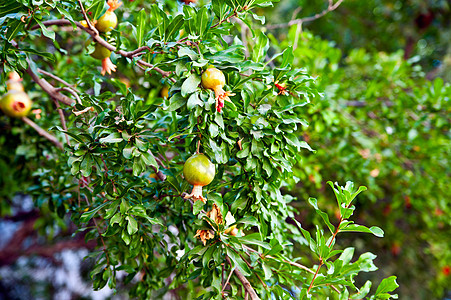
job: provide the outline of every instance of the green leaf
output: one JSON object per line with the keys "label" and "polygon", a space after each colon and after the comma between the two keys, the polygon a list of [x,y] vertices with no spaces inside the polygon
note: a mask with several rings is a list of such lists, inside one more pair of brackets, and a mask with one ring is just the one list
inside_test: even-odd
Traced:
{"label": "green leaf", "polygon": [[138,15],[137,21],[137,39],[138,45],[139,47],[143,45],[143,40],[144,34],[146,30],[146,21],[147,15],[144,9],[141,9],[141,10]]}
{"label": "green leaf", "polygon": [[187,95],[192,93],[196,91],[201,80],[199,76],[198,75],[193,73],[183,82],[181,89],[181,95],[184,97],[188,96]]}
{"label": "green leaf", "polygon": [[280,66],[280,68],[284,68],[287,67],[293,63],[293,61],[294,57],[292,48],[291,46],[284,50],[282,58],[282,62]]}
{"label": "green leaf", "polygon": [[233,263],[234,267],[236,267],[246,276],[250,276],[251,274],[251,272],[248,266],[242,259],[235,251],[228,247],[226,247],[226,252],[228,257],[230,258]]}
{"label": "green leaf", "polygon": [[204,203],[201,201],[196,201],[193,206],[193,214],[196,215],[199,213],[200,213],[204,206]]}
{"label": "green leaf", "polygon": [[373,227],[368,228],[362,225],[354,224],[350,224],[343,228],[340,228],[340,232],[358,232],[371,233],[378,237],[383,237],[384,235],[384,231],[380,228],[376,226],[371,226]]}
{"label": "green leaf", "polygon": [[199,93],[198,92],[191,94],[192,95],[188,98],[187,105],[188,111],[193,109],[197,106],[203,107],[203,103],[204,104],[199,98]]}
{"label": "green leaf", "polygon": [[20,11],[25,8],[20,2],[16,1],[11,1],[5,2],[1,1],[4,3],[0,4],[0,18],[2,18],[8,15],[11,15]]}
{"label": "green leaf", "polygon": [[264,242],[261,241],[261,234],[259,233],[251,233],[253,234],[246,235],[243,237],[237,237],[238,240],[242,243],[247,244],[251,244],[260,246],[266,249],[271,249],[271,247],[268,243]]}
{"label": "green leaf", "polygon": [[182,14],[179,14],[173,19],[166,29],[165,34],[165,41],[169,41],[174,38],[173,37],[179,33],[179,31],[184,24],[184,19]]}
{"label": "green leaf", "polygon": [[181,107],[186,103],[186,99],[179,93],[175,93],[169,100],[169,106],[167,107],[167,111],[172,112],[170,111],[174,111]]}
{"label": "green leaf", "polygon": [[364,285],[364,286],[359,289],[358,293],[352,295],[349,299],[364,299],[366,296],[370,291],[371,285],[372,287],[372,282],[368,280]]}
{"label": "green leaf", "polygon": [[387,293],[392,292],[399,287],[399,286],[396,281],[397,276],[392,276],[382,280],[377,289],[375,295],[376,299],[389,299],[391,295]]}
{"label": "green leaf", "polygon": [[8,42],[11,42],[15,37],[18,33],[20,31],[24,28],[24,23],[19,20],[13,20],[10,22],[8,22],[8,25],[6,35]]}
{"label": "green leaf", "polygon": [[99,142],[102,143],[117,143],[123,141],[123,139],[119,132],[114,132],[105,137],[100,139]]}
{"label": "green leaf", "polygon": [[103,0],[94,0],[91,5],[86,8],[86,12],[91,12],[90,17],[92,20],[96,20],[100,17],[102,12],[103,12],[105,5],[106,7],[106,2]]}
{"label": "green leaf", "polygon": [[138,231],[138,226],[137,222],[134,218],[130,216],[126,216],[126,218],[125,218],[128,222],[127,231],[129,235],[132,235]]}
{"label": "green leaf", "polygon": [[124,228],[122,231],[121,237],[123,241],[124,241],[126,245],[129,245],[130,243],[130,237]]}
{"label": "green leaf", "polygon": [[55,56],[53,54],[45,52],[40,52],[30,48],[21,48],[20,51],[26,52],[38,55],[50,60],[51,61],[55,61]]}
{"label": "green leaf", "polygon": [[335,229],[335,228],[330,222],[328,214],[322,211],[318,208],[317,201],[315,198],[309,198],[308,202],[309,200],[310,205],[312,205],[316,211],[316,213],[320,215],[323,220],[332,234],[334,233]]}
{"label": "green leaf", "polygon": [[180,57],[189,56],[192,61],[196,61],[198,58],[198,54],[191,49],[190,49],[186,47],[181,47],[178,52],[178,56]]}
{"label": "green leaf", "polygon": [[155,167],[157,172],[159,167],[157,162],[155,158],[150,150],[149,150],[146,152],[142,153],[141,157],[143,162],[147,165]]}
{"label": "green leaf", "polygon": [[42,23],[40,19],[39,19],[35,16],[33,16],[34,19],[40,27],[42,31],[43,35],[49,38],[54,41],[55,39],[55,32],[53,31],[48,30],[44,24]]}
{"label": "green leaf", "polygon": [[81,215],[80,220],[81,223],[85,223],[89,221],[98,211],[107,205],[111,203],[108,202],[106,202],[98,206],[92,210],[84,213]]}
{"label": "green leaf", "polygon": [[265,34],[262,31],[259,36],[258,36],[255,44],[253,48],[252,59],[255,62],[259,62],[263,61],[266,56],[267,52],[269,48],[269,41]]}
{"label": "green leaf", "polygon": [[202,7],[197,13],[197,20],[196,27],[198,35],[201,37],[206,33],[208,27],[211,22],[209,19],[209,11],[206,7]]}

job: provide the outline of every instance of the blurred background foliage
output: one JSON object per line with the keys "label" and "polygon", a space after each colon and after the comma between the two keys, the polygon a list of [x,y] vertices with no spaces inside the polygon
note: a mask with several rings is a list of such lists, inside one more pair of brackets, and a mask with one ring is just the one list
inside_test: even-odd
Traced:
{"label": "blurred background foliage", "polygon": [[[327,180],[343,182],[349,180],[368,187],[368,191],[361,195],[356,212],[360,223],[377,225],[384,229],[386,235],[382,240],[360,235],[358,241],[353,240],[356,251],[362,253],[364,245],[378,255],[376,263],[384,271],[365,274],[358,279],[361,286],[367,279],[377,281],[381,279],[368,277],[397,274],[401,299],[444,299],[451,292],[451,217],[451,201],[448,192],[451,174],[449,156],[451,152],[450,134],[451,108],[451,10],[449,0],[371,0],[367,1],[345,0],[336,10],[315,21],[303,24],[301,31],[295,25],[290,28],[268,29],[261,25],[271,39],[271,46],[276,53],[289,46],[294,47],[295,65],[318,77],[316,84],[324,94],[310,105],[305,117],[312,122],[302,138],[318,151],[307,156],[295,169],[295,176],[301,179],[301,184],[288,184],[284,191],[299,198],[292,204],[302,208],[301,221],[316,217],[306,201],[309,196],[317,198],[324,208],[327,204],[332,212],[335,208],[334,197],[326,185]],[[11,214],[18,204],[13,201],[13,195],[26,192],[34,183],[32,173],[39,168],[47,169],[45,157],[52,156],[52,145],[37,142],[42,139],[36,136],[31,140],[20,120],[10,119],[0,116],[0,206],[2,215]],[[281,24],[296,18],[314,15],[327,7],[327,0],[282,0],[273,8],[258,9],[257,14],[266,16],[266,24]],[[80,78],[91,75],[94,86],[102,81],[99,75],[88,74],[86,66],[93,62],[84,49],[84,37],[61,31],[58,38],[64,41],[73,54],[85,54],[62,59],[60,51],[55,52],[57,64],[52,67],[63,77],[75,64],[80,71]],[[130,84],[135,91],[148,95],[148,102],[153,100],[165,83],[149,76],[140,78],[125,65],[118,67],[117,80],[111,81],[117,87]],[[59,116],[50,113],[53,103],[48,99],[35,99],[35,108],[40,108],[49,124],[54,124]],[[122,30],[127,30],[127,22],[134,23],[134,15],[122,15],[118,10]],[[181,10],[181,5],[173,1],[158,1],[165,4],[168,10]],[[38,229],[45,233],[53,219],[49,214]],[[141,1],[127,1],[127,7],[142,5]],[[32,98],[36,87],[25,86]],[[36,39],[44,47],[58,47],[57,43],[50,46]],[[209,2],[200,0],[197,5],[201,6]],[[252,42],[252,34],[248,32],[248,40]],[[340,242],[347,243],[343,235]]]}
{"label": "blurred background foliage", "polygon": [[[338,9],[313,22],[304,24],[300,36],[295,27],[271,30],[273,47],[282,49],[288,46],[295,47],[295,65],[305,68],[312,74],[318,76],[317,84],[325,95],[310,106],[308,113],[311,124],[303,138],[318,151],[298,164],[295,175],[301,179],[301,183],[286,190],[301,199],[312,195],[334,207],[333,197],[325,185],[326,180],[337,180],[345,178],[369,187],[357,210],[362,221],[383,227],[387,237],[371,241],[362,236],[362,244],[371,243],[385,272],[397,274],[400,285],[399,292],[402,299],[441,299],[450,292],[451,241],[449,235],[451,228],[451,202],[448,192],[451,174],[449,156],[451,152],[450,134],[451,108],[451,46],[450,7],[448,1],[344,1]],[[287,22],[291,19],[314,15],[319,7],[327,7],[326,1],[283,1],[275,8],[263,13],[269,22],[277,24]],[[295,203],[306,210],[302,218],[313,217],[304,201]]]}

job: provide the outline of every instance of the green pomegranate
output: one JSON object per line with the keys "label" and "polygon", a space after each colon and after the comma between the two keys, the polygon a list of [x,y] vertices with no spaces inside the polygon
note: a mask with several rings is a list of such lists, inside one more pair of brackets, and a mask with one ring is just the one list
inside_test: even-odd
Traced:
{"label": "green pomegranate", "polygon": [[101,74],[105,76],[105,73],[111,74],[111,72],[115,72],[116,70],[116,65],[114,65],[110,59],[111,51],[106,48],[100,44],[96,43],[95,46],[95,51],[90,54],[93,58],[97,59],[102,60],[102,69]]}
{"label": "green pomegranate", "polygon": [[117,0],[108,0],[107,4],[110,6],[108,10],[98,19],[95,26],[100,32],[108,32],[112,30],[117,26],[118,20],[116,15],[113,10],[115,10],[123,4]]}
{"label": "green pomegranate", "polygon": [[186,161],[184,166],[183,171],[184,176],[188,183],[194,186],[191,194],[185,196],[186,199],[190,198],[194,198],[196,200],[201,200],[206,203],[206,198],[203,197],[202,192],[202,187],[212,182],[215,176],[215,166],[204,154],[198,153],[192,156]]}
{"label": "green pomegranate", "polygon": [[102,60],[106,58],[110,57],[111,53],[112,52],[100,44],[96,43],[95,46],[95,51],[90,54],[93,58],[97,59]]}
{"label": "green pomegranate", "polygon": [[213,90],[215,94],[216,104],[216,110],[220,113],[224,106],[224,102],[227,101],[231,102],[229,96],[233,96],[233,93],[224,91],[223,88],[225,86],[226,80],[223,72],[213,66],[209,66],[203,73],[201,77],[201,83],[204,88]]}
{"label": "green pomegranate", "polygon": [[29,112],[31,110],[32,102],[31,100],[25,92],[15,90],[11,90],[5,94],[2,98],[0,102],[0,107],[4,114],[11,117],[20,118],[26,116]]}

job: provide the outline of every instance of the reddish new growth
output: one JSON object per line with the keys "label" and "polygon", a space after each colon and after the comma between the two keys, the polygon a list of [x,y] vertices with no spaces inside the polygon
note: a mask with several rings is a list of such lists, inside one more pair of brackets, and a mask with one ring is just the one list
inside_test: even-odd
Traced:
{"label": "reddish new growth", "polygon": [[279,89],[278,95],[282,95],[287,96],[288,94],[287,88],[281,85],[276,82],[276,83],[273,84],[277,87],[278,91]]}

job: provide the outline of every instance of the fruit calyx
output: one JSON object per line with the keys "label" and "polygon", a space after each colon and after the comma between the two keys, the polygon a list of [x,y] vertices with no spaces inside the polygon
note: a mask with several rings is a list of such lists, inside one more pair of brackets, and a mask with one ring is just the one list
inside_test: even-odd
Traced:
{"label": "fruit calyx", "polygon": [[111,72],[115,72],[116,70],[116,65],[113,64],[110,58],[111,52],[111,51],[100,44],[96,43],[94,52],[90,53],[92,57],[97,59],[102,60],[102,67],[101,74],[104,75],[107,73],[111,75]]}
{"label": "fruit calyx", "polygon": [[207,199],[202,195],[202,187],[212,182],[214,178],[215,174],[215,166],[203,153],[197,153],[192,156],[186,161],[184,166],[183,171],[184,176],[188,183],[192,184],[193,186],[192,192],[188,195],[183,196],[186,199],[193,198],[195,201],[200,200],[206,203]]}
{"label": "fruit calyx", "polygon": [[231,102],[229,96],[233,96],[234,94],[230,92],[226,92],[223,88],[225,84],[225,77],[223,73],[218,68],[211,67],[203,72],[201,79],[202,87],[213,90],[215,94],[216,104],[216,110],[220,113],[224,106],[224,102],[227,101]]}

